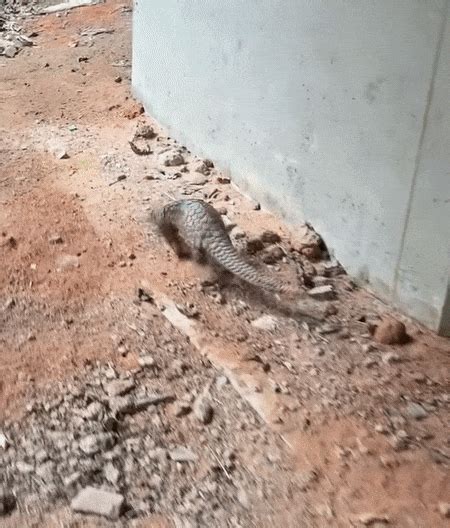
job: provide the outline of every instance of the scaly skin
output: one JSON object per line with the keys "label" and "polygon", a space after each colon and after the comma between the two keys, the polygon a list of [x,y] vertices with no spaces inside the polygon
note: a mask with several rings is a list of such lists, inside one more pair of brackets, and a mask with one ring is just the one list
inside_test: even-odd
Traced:
{"label": "scaly skin", "polygon": [[284,293],[294,293],[293,289],[280,283],[275,279],[264,275],[241,257],[232,244],[220,214],[209,204],[198,199],[185,199],[171,202],[163,207],[152,212],[151,219],[172,247],[179,258],[192,258],[197,261],[201,262],[206,260],[221,267],[254,286],[273,292]]}

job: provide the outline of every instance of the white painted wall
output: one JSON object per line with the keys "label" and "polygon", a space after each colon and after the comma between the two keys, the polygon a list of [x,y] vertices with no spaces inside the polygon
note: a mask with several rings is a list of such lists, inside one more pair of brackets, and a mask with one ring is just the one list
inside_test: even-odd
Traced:
{"label": "white painted wall", "polygon": [[[450,103],[449,88],[450,39],[449,0],[240,0],[192,2],[188,0],[136,0],[134,13],[133,88],[148,110],[186,144],[216,161],[221,167],[229,170],[236,184],[270,209],[282,215],[292,225],[306,220],[312,223],[351,275],[370,283],[371,288],[432,328],[445,328],[444,309],[450,269]],[[445,316],[450,320],[450,306]]]}

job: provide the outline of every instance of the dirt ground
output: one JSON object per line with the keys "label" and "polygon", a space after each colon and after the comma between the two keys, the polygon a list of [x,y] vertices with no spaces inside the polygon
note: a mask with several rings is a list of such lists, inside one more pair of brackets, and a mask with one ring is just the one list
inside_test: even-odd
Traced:
{"label": "dirt ground", "polygon": [[[210,526],[264,526],[269,525],[333,527],[363,526],[421,528],[450,526],[445,510],[450,501],[449,371],[450,342],[397,315],[406,325],[411,341],[400,346],[375,343],[370,330],[390,309],[353,284],[345,274],[326,273],[326,259],[307,260],[297,236],[279,220],[242,196],[216,168],[206,175],[195,171],[202,161],[175,143],[131,96],[131,3],[110,0],[103,4],[30,19],[26,29],[37,33],[33,44],[12,59],[0,58],[0,430],[27,430],[31,402],[40,401],[109,364],[123,377],[132,371],[139,380],[140,357],[151,352],[164,362],[164,349],[188,358],[196,381],[182,380],[198,389],[215,376],[227,375],[232,388],[223,401],[220,440],[208,424],[198,430],[204,445],[236,441],[244,467],[251,468],[252,479],[241,474],[252,509],[240,494],[236,503],[224,492],[235,520],[210,516]],[[206,198],[239,226],[233,233],[237,244],[245,250],[246,242],[267,230],[280,234],[282,251],[271,261],[263,256],[278,254],[270,244],[253,259],[293,284],[300,273],[304,285],[332,284],[336,293],[332,300],[310,301],[313,310],[326,314],[326,321],[319,327],[283,315],[237,282],[221,291],[205,284],[210,271],[188,262],[178,261],[147,222],[148,211],[171,196]],[[1,485],[13,486],[18,505],[9,516],[0,516],[0,526],[107,526],[110,522],[70,512],[70,494],[41,500],[39,507],[27,508],[23,499],[33,485],[14,476],[15,451],[3,457],[0,441]],[[184,526],[163,506],[117,522],[140,527]],[[138,156],[128,145],[138,125],[151,124],[159,135],[149,143],[153,154]],[[246,403],[253,432],[238,431],[232,409],[223,409],[227,401],[231,407]],[[282,463],[272,461],[267,473],[258,459],[270,445],[279,450]],[[180,151],[187,162],[181,166],[163,165],[168,154]],[[263,499],[251,482],[267,482],[271,491]],[[189,423],[174,426],[170,434],[189,437]],[[307,484],[289,488],[290,480],[307,476]],[[252,323],[265,315],[273,316],[261,329]],[[153,303],[141,303],[138,289],[149,293]],[[201,477],[193,471],[190,483]],[[127,487],[115,487],[126,495]]]}

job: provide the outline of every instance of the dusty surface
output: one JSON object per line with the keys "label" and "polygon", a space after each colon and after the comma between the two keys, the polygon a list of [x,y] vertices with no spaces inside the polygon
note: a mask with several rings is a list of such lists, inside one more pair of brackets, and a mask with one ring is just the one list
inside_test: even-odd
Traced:
{"label": "dusty surface", "polygon": [[[130,96],[130,10],[125,2],[113,2],[29,20],[27,29],[38,32],[34,47],[24,48],[14,59],[0,58],[0,431],[9,440],[6,447],[0,443],[0,484],[13,493],[17,501],[11,515],[0,517],[0,526],[109,526],[108,520],[71,513],[70,501],[79,488],[89,484],[115,489],[126,497],[127,509],[117,523],[140,527],[177,526],[384,526],[423,528],[449,526],[438,505],[450,502],[449,341],[437,338],[410,321],[404,320],[411,341],[400,346],[375,343],[370,332],[389,309],[353,285],[347,276],[328,271],[323,258],[310,263],[302,246],[276,218],[256,208],[214,170],[206,175],[194,171],[200,161],[170,140],[158,125],[140,114],[139,104]],[[328,315],[318,328],[288,317],[240,284],[232,284],[220,291],[214,286],[201,286],[209,271],[177,260],[145,221],[149,209],[169,196],[207,198],[239,226],[236,243],[245,250],[246,241],[268,229],[281,235],[279,246],[267,246],[252,257],[261,267],[272,261],[269,271],[305,288],[330,282],[336,294],[333,300],[309,300],[311,309]],[[79,452],[82,435],[104,432],[114,410],[104,385],[117,378],[133,379],[135,394],[170,393],[176,400],[118,418],[119,426],[112,431],[117,456],[101,453],[92,457]],[[193,401],[208,385],[215,418],[208,424],[201,423],[193,413],[176,417],[176,402]],[[128,145],[139,122],[152,124],[160,135],[147,143],[154,154],[139,156]],[[185,334],[191,329],[171,324],[163,295],[175,302],[196,328],[190,343]],[[170,461],[170,452],[178,445],[189,446],[199,458],[186,467]],[[115,483],[106,480],[102,470],[110,455],[121,475]],[[166,168],[163,157],[179,150],[188,163]],[[139,464],[144,455],[161,448],[168,457]],[[83,416],[81,410],[96,400],[102,408],[98,415]],[[264,314],[275,317],[263,330],[251,324]],[[142,358],[152,355],[158,369],[142,368]],[[62,444],[55,443],[52,434],[60,430],[66,435]],[[137,295],[140,287],[154,300],[148,303]],[[77,465],[82,476],[67,484]],[[93,36],[98,27],[114,31]],[[227,470],[230,451],[235,461]],[[135,437],[136,450],[127,444]],[[223,371],[231,383],[223,383]]]}

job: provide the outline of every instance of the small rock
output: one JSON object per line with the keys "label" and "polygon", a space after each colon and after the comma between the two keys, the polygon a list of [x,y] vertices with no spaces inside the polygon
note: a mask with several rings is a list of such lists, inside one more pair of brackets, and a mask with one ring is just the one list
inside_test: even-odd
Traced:
{"label": "small rock", "polygon": [[119,396],[109,399],[108,403],[111,410],[115,415],[125,414],[133,412],[135,408],[134,398],[130,395],[124,396]]}
{"label": "small rock", "polygon": [[137,127],[134,137],[137,138],[141,138],[149,140],[156,138],[158,135],[157,133],[151,125],[143,124]]}
{"label": "small rock", "polygon": [[128,379],[122,380],[114,380],[105,386],[105,392],[111,397],[122,396],[126,394],[135,388],[135,383],[133,379]]}
{"label": "small rock", "polygon": [[100,402],[94,401],[89,404],[86,408],[82,410],[80,414],[84,419],[89,420],[94,420],[98,419],[103,412],[104,409],[102,404]]}
{"label": "small rock", "polygon": [[139,301],[143,302],[154,303],[154,299],[152,295],[149,292],[142,288],[138,288],[137,294]]}
{"label": "small rock", "polygon": [[330,284],[327,285],[319,286],[311,289],[307,292],[309,296],[317,300],[329,300],[335,298],[335,292],[333,286]]}
{"label": "small rock", "polygon": [[0,431],[0,449],[6,449],[6,448],[9,444],[8,440],[5,434]]}
{"label": "small rock", "polygon": [[315,508],[317,515],[325,518],[329,520],[333,519],[334,517],[334,512],[330,504],[326,503],[318,505]]}
{"label": "small rock", "polygon": [[243,488],[239,488],[237,495],[237,498],[239,502],[244,508],[248,509],[250,505],[248,497],[248,495],[244,489]]}
{"label": "small rock", "polygon": [[101,451],[106,451],[110,449],[114,445],[114,441],[112,435],[107,433],[100,433],[98,434],[91,434],[84,437],[80,440],[79,446],[81,451],[88,455],[92,456]]}
{"label": "small rock", "polygon": [[229,383],[229,381],[227,377],[223,375],[220,375],[216,380],[216,387],[219,389],[223,388],[223,387]]}
{"label": "small rock", "polygon": [[384,318],[381,322],[375,329],[374,338],[376,341],[382,344],[405,344],[408,340],[408,336],[406,332],[406,328],[404,324],[397,320],[392,318]]}
{"label": "small rock", "polygon": [[439,513],[445,518],[450,518],[450,502],[439,502],[438,507]]}
{"label": "small rock", "polygon": [[313,261],[320,260],[322,257],[322,251],[320,247],[321,246],[315,245],[314,246],[306,247],[301,249],[301,254],[305,256],[308,260]]}
{"label": "small rock", "polygon": [[406,408],[406,413],[412,418],[419,421],[427,417],[428,416],[428,412],[419,404],[414,402],[409,402]]}
{"label": "small rock", "polygon": [[69,159],[69,156],[67,152],[64,148],[55,148],[53,151],[54,156],[58,159]]}
{"label": "small rock", "polygon": [[24,474],[28,474],[34,471],[34,466],[28,463],[22,461],[18,461],[16,464],[16,468],[19,472]]}
{"label": "small rock", "polygon": [[188,178],[188,182],[193,185],[199,185],[197,186],[205,185],[208,181],[208,177],[204,175],[197,173],[192,175]]}
{"label": "small rock", "polygon": [[190,413],[192,409],[190,404],[187,402],[180,401],[182,402],[176,402],[174,405],[173,411],[175,416],[180,417],[185,416]]}
{"label": "small rock", "polygon": [[58,272],[59,271],[64,270],[72,268],[79,268],[80,266],[80,262],[78,257],[74,255],[70,255],[66,254],[67,255],[62,255],[58,258],[56,262]]}
{"label": "small rock", "polygon": [[363,363],[364,367],[369,368],[370,368],[374,367],[378,365],[378,363],[377,359],[373,358],[367,358]]}
{"label": "small rock", "polygon": [[413,374],[413,380],[418,383],[425,383],[427,380],[427,378],[425,374],[418,372],[417,372]]}
{"label": "small rock", "polygon": [[112,520],[117,520],[121,513],[124,502],[124,497],[120,494],[110,492],[89,486],[80,491],[73,499],[71,502],[71,508],[76,512],[99,515],[106,517]]}
{"label": "small rock", "polygon": [[158,394],[150,394],[140,397],[134,399],[134,409],[137,411],[141,411],[152,405],[157,405],[163,403],[170,402],[175,400],[174,396],[170,394]]}
{"label": "small rock", "polygon": [[205,392],[199,396],[194,403],[193,408],[193,412],[195,417],[203,424],[208,424],[212,421],[213,415],[213,409],[211,405],[208,400],[208,396],[207,392]]}
{"label": "small rock", "polygon": [[48,240],[49,244],[54,244],[52,245],[61,244],[63,243],[63,240],[61,236],[59,235],[53,235],[55,236],[51,236]]}
{"label": "small rock", "polygon": [[371,526],[375,524],[376,523],[381,523],[388,524],[389,522],[389,518],[385,515],[380,515],[372,513],[364,513],[360,515],[359,515],[357,519],[357,521],[361,523],[365,526]]}
{"label": "small rock", "polygon": [[260,237],[261,241],[265,244],[275,244],[281,242],[281,237],[276,233],[272,231],[268,230],[267,230],[262,233]]}
{"label": "small rock", "polygon": [[16,302],[13,297],[9,297],[5,302],[3,309],[6,310],[13,308],[15,306]]}
{"label": "small rock", "polygon": [[393,352],[388,352],[382,355],[382,361],[387,364],[389,364],[398,363],[402,361],[402,358],[397,354]]}
{"label": "small rock", "polygon": [[228,176],[226,176],[221,174],[217,176],[216,181],[221,184],[230,184],[231,182],[231,178]]}
{"label": "small rock", "polygon": [[236,227],[236,223],[231,220],[228,216],[224,215],[222,215],[222,220],[226,229],[228,232],[232,230],[232,229]]}
{"label": "small rock", "polygon": [[400,451],[407,450],[409,447],[409,438],[407,434],[404,430],[399,430],[401,431],[398,431],[396,436],[392,437],[390,440],[390,442],[392,446],[395,451]]}
{"label": "small rock", "polygon": [[36,468],[36,474],[47,484],[51,483],[54,481],[54,477],[56,473],[55,470],[55,463],[51,461],[49,461],[43,464],[42,464]]}
{"label": "small rock", "polygon": [[280,260],[285,256],[285,254],[283,250],[280,246],[272,245],[264,250],[262,257],[263,262],[270,265],[274,264]]}
{"label": "small rock", "polygon": [[0,517],[7,515],[14,509],[16,505],[16,501],[15,497],[4,489],[0,487]]}
{"label": "small rock", "polygon": [[333,282],[330,278],[319,275],[314,277],[313,278],[312,280],[314,285],[316,287],[333,284]]}
{"label": "small rock", "polygon": [[212,167],[208,165],[205,161],[201,160],[201,161],[196,162],[193,167],[193,171],[203,175],[207,176],[210,174],[211,170]]}
{"label": "small rock", "polygon": [[15,46],[11,44],[11,45],[6,46],[3,52],[4,55],[9,58],[14,58],[15,56],[18,52],[18,48]]}
{"label": "small rock", "polygon": [[247,241],[247,245],[246,247],[247,253],[252,255],[264,249],[264,245],[261,239],[259,238],[253,237],[255,238],[252,238]]}
{"label": "small rock", "polygon": [[153,367],[156,365],[156,361],[155,360],[152,356],[148,355],[145,355],[138,358],[138,362],[141,367],[148,368]]}
{"label": "small rock", "polygon": [[192,451],[186,447],[180,446],[170,451],[169,455],[171,460],[184,463],[191,462],[196,462],[198,458],[196,454]]}
{"label": "small rock", "polygon": [[319,477],[317,471],[313,470],[308,470],[301,472],[297,475],[297,480],[299,487],[301,491],[307,491],[313,483],[317,482]]}
{"label": "small rock", "polygon": [[387,427],[385,425],[381,424],[376,424],[374,428],[376,432],[377,432],[381,434],[387,434],[389,431]]}
{"label": "small rock", "polygon": [[103,470],[104,475],[107,481],[114,485],[116,485],[120,477],[120,473],[118,469],[110,462],[108,462],[105,466]]}
{"label": "small rock", "polygon": [[35,459],[38,464],[41,464],[46,461],[50,458],[48,452],[44,449],[40,449],[35,455]]}
{"label": "small rock", "polygon": [[251,323],[253,327],[257,328],[261,330],[270,331],[274,331],[278,326],[278,321],[274,316],[268,315],[264,315],[256,319]]}
{"label": "small rock", "polygon": [[234,239],[238,240],[239,239],[245,238],[246,234],[245,231],[238,226],[237,226],[232,229],[232,234],[234,238]]}
{"label": "small rock", "polygon": [[166,153],[163,157],[163,164],[168,167],[179,166],[185,164],[185,160],[182,154],[178,152],[168,152],[170,153]]}
{"label": "small rock", "polygon": [[76,485],[80,480],[82,475],[81,474],[81,473],[77,471],[71,474],[63,479],[63,483],[65,487],[69,488]]}

